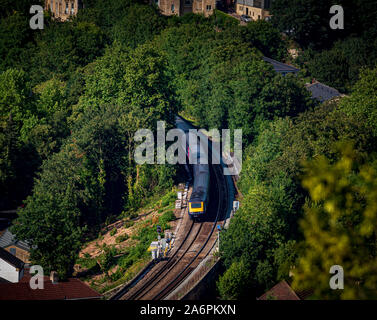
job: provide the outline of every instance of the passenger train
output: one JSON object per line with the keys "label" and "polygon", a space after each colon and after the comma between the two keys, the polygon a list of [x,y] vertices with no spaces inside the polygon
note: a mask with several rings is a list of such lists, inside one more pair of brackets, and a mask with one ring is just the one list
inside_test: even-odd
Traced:
{"label": "passenger train", "polygon": [[189,141],[190,135],[195,135],[187,130],[186,133],[186,146],[185,146],[187,158],[192,159],[197,158],[197,164],[191,164],[193,182],[193,186],[191,195],[188,204],[188,213],[191,219],[195,221],[199,221],[204,219],[206,215],[208,207],[209,199],[209,180],[210,176],[209,169],[209,165],[200,163],[201,154],[199,144],[195,136],[190,138],[194,138],[193,141],[197,141],[193,146],[189,147]]}

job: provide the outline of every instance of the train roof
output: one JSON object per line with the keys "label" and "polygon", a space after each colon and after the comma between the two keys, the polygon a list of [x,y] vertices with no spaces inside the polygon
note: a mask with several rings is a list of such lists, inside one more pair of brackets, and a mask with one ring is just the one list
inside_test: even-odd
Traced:
{"label": "train roof", "polygon": [[204,164],[200,164],[198,165],[194,165],[194,182],[192,194],[190,198],[190,201],[204,201],[206,198],[208,190],[209,180],[209,166]]}

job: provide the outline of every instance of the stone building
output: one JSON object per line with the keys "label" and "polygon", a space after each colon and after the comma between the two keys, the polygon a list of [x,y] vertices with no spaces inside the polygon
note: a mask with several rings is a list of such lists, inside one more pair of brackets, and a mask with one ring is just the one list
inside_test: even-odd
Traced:
{"label": "stone building", "polygon": [[271,0],[236,0],[236,13],[239,15],[245,15],[250,17],[251,19],[256,20],[265,19],[269,17],[270,15],[268,9],[270,8]]}
{"label": "stone building", "polygon": [[202,14],[207,17],[212,14],[216,6],[216,0],[156,0],[152,0],[160,9],[161,13],[168,16],[171,15],[176,15],[180,16],[186,13],[191,13]]}
{"label": "stone building", "polygon": [[50,10],[53,16],[53,17],[59,19],[63,21],[67,20],[70,17],[76,15],[79,9],[83,8],[83,4],[81,0],[45,0],[45,10]]}

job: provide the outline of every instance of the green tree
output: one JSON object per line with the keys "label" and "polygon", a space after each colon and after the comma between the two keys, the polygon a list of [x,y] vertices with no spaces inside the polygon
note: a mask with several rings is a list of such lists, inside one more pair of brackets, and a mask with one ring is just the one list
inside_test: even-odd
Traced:
{"label": "green tree", "polygon": [[40,163],[37,155],[34,150],[33,146],[24,142],[21,137],[21,131],[23,126],[35,112],[35,103],[34,99],[31,95],[31,90],[26,73],[20,70],[13,69],[9,69],[0,74],[0,124],[1,168],[0,174],[1,190],[0,202],[3,209],[15,208],[20,202],[30,191],[35,170]]}
{"label": "green tree", "polygon": [[35,103],[37,106],[35,113],[27,119],[25,120],[21,129],[21,140],[34,146],[41,159],[46,159],[51,153],[59,151],[60,148],[64,140],[69,134],[66,118],[70,113],[70,107],[67,106],[64,95],[65,87],[65,83],[57,79],[54,78],[38,85],[34,89],[34,95]]}
{"label": "green tree", "polygon": [[[367,30],[371,30],[374,35],[376,28],[375,11],[375,4],[373,0],[358,0],[354,1],[346,0],[329,1],[325,0],[274,0],[271,4],[272,23],[282,32],[287,33],[303,47],[310,47],[318,49],[328,48],[334,41],[339,40],[351,35],[355,35],[359,36]],[[341,5],[344,10],[344,30],[331,30],[329,23],[330,19],[333,15],[329,13],[331,5]]]}
{"label": "green tree", "polygon": [[[299,259],[299,263],[294,273],[294,286],[298,288],[312,288],[314,292],[314,297],[322,299],[369,299],[377,297],[375,291],[377,280],[376,272],[377,264],[376,254],[377,198],[376,190],[377,180],[376,161],[363,164],[358,153],[352,150],[352,144],[348,142],[341,145],[341,157],[336,163],[332,164],[325,157],[321,156],[311,162],[306,163],[304,176],[302,182],[303,186],[308,189],[312,201],[305,206],[305,215],[301,225],[305,239],[304,243],[305,249]],[[339,265],[343,267],[344,273],[344,290],[330,290],[329,285],[330,276],[329,271],[332,265]]]}
{"label": "green tree", "polygon": [[60,23],[55,21],[51,21],[46,29],[36,39],[36,49],[31,60],[32,65],[31,70],[31,76],[34,84],[49,80],[55,75],[62,75],[65,80],[78,67],[83,66],[91,62],[98,56],[102,55],[105,44],[105,40],[102,30],[92,22],[84,22],[76,21],[69,23]]}
{"label": "green tree", "polygon": [[237,300],[247,295],[247,287],[249,270],[242,260],[238,262],[233,262],[229,269],[219,278],[217,285],[220,294],[223,299],[230,300]]}
{"label": "green tree", "polygon": [[362,121],[370,128],[375,138],[377,135],[377,98],[376,94],[377,90],[377,67],[373,69],[366,69],[361,72],[360,80],[356,84],[353,89],[351,95],[343,100],[341,104],[342,109],[348,114],[353,117],[355,117],[357,121]]}
{"label": "green tree", "polygon": [[360,154],[366,154],[375,149],[375,140],[371,134],[371,128],[365,125],[365,121],[360,121],[342,111],[336,103],[328,103],[302,113],[295,119],[277,119],[272,122],[263,123],[257,137],[244,153],[243,167],[238,185],[243,195],[242,205],[237,213],[233,218],[227,231],[222,234],[221,256],[227,269],[233,262],[243,259],[250,271],[248,281],[246,285],[249,289],[249,293],[260,294],[265,290],[271,288],[274,283],[287,278],[295,265],[301,246],[296,244],[303,238],[298,223],[303,214],[303,206],[308,195],[301,185],[299,177],[302,172],[302,162],[315,158],[321,155],[326,155],[333,164],[339,157],[333,147],[340,137],[355,140],[355,149]]}
{"label": "green tree", "polygon": [[71,274],[73,262],[75,261],[77,252],[81,245],[84,227],[80,222],[80,209],[88,199],[88,195],[83,184],[82,173],[81,156],[73,146],[68,145],[62,152],[53,155],[51,159],[42,166],[42,174],[35,184],[32,195],[27,198],[24,208],[19,210],[17,219],[14,223],[12,230],[19,239],[28,241],[31,246],[31,259],[33,263],[43,266],[47,272],[54,270],[58,272],[59,276],[64,279]]}
{"label": "green tree", "polygon": [[329,42],[330,35],[329,18],[330,20],[329,9],[332,4],[325,0],[297,0],[293,1],[285,0],[276,0],[271,3],[272,22],[279,30],[288,34],[299,43],[304,46],[326,46]]}
{"label": "green tree", "polygon": [[368,38],[362,37],[351,37],[344,40],[336,42],[332,48],[315,54],[313,58],[308,61],[308,68],[311,74],[318,80],[336,88],[343,92],[348,92],[359,79],[361,69],[367,67],[374,68],[377,60],[376,52],[377,42],[369,41]]}
{"label": "green tree", "polygon": [[35,109],[31,95],[31,88],[29,83],[27,74],[24,71],[15,69],[8,69],[0,74],[0,114],[3,116],[7,116],[12,115],[13,120],[22,126],[22,122],[33,114]]}
{"label": "green tree", "polygon": [[113,36],[114,40],[127,45],[133,48],[150,40],[156,35],[160,33],[162,29],[164,29],[166,25],[166,18],[159,14],[158,9],[151,6],[139,5],[136,4],[131,6],[127,11],[127,14],[117,21],[113,28]]}
{"label": "green tree", "polygon": [[[33,45],[32,43],[33,37],[32,31],[29,25],[29,17],[25,13],[29,12],[30,7],[20,11],[15,11],[10,15],[0,19],[0,72],[4,71],[8,68],[26,68],[29,64],[28,59],[30,54],[26,51],[33,51]],[[9,11],[10,8],[6,8],[4,12]],[[15,6],[9,4],[7,4],[11,7]],[[0,16],[3,12],[3,10],[1,10]]]}

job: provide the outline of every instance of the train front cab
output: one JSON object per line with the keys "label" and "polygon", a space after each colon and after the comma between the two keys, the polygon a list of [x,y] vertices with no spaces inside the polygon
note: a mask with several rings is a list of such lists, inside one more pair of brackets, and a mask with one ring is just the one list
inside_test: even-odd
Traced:
{"label": "train front cab", "polygon": [[196,201],[190,201],[189,204],[189,215],[192,220],[200,221],[203,217],[204,215],[205,217],[206,206],[204,202]]}

